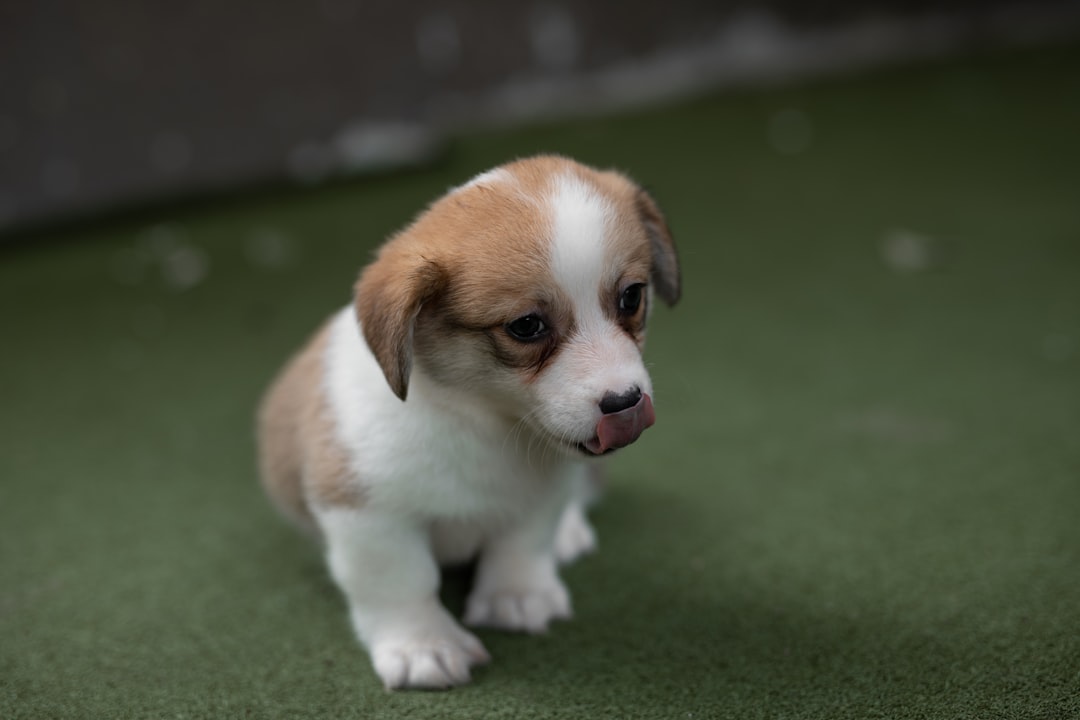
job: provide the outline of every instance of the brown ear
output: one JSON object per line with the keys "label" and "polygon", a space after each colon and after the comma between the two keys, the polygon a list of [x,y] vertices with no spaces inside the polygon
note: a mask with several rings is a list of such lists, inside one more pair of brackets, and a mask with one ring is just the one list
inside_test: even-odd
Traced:
{"label": "brown ear", "polygon": [[647,233],[650,242],[652,257],[651,279],[660,298],[670,306],[675,304],[681,296],[681,280],[679,263],[673,239],[669,228],[658,206],[649,194],[643,190],[639,190],[635,199],[638,213]]}
{"label": "brown ear", "polygon": [[362,272],[355,289],[355,308],[365,339],[381,368],[393,392],[402,400],[406,399],[413,358],[413,333],[416,320],[422,306],[440,292],[443,281],[443,273],[436,263],[419,255],[392,251],[382,253],[377,260]]}

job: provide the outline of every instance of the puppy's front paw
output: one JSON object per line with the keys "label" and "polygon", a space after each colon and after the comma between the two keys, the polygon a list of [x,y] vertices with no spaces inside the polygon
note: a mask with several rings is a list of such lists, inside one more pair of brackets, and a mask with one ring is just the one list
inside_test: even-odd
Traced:
{"label": "puppy's front paw", "polygon": [[478,639],[452,621],[442,628],[411,628],[402,633],[389,633],[372,644],[371,655],[374,667],[387,689],[417,688],[428,689],[446,689],[470,682],[470,666],[483,664],[490,661],[490,656]]}
{"label": "puppy's front paw", "polygon": [[535,634],[545,632],[550,622],[556,619],[569,619],[572,615],[569,593],[558,577],[552,577],[546,582],[532,586],[496,588],[484,591],[475,590],[468,600],[465,620],[469,625],[496,628],[515,631],[522,631]]}

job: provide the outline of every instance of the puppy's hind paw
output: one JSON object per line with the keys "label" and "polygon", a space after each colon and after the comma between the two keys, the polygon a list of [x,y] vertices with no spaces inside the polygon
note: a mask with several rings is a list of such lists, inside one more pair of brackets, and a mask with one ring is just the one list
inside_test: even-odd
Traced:
{"label": "puppy's hind paw", "polygon": [[589,523],[582,506],[576,503],[570,503],[563,512],[556,535],[555,552],[559,563],[563,565],[568,564],[576,560],[581,556],[596,551],[597,543],[595,532]]}

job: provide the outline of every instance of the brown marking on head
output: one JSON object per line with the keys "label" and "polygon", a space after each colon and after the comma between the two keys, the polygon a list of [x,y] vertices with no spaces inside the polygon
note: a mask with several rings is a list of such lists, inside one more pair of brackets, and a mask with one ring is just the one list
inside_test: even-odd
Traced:
{"label": "brown marking on head", "polygon": [[[586,183],[613,205],[615,224],[607,241],[615,273],[610,287],[601,289],[604,305],[617,310],[619,293],[629,284],[653,282],[660,297],[671,304],[679,297],[678,265],[669,231],[653,201],[636,184],[617,172],[601,172],[558,156],[539,156],[513,162],[442,197],[385,244],[374,263],[364,270],[356,286],[356,311],[366,339],[395,394],[405,400],[414,359],[437,377],[465,379],[463,370],[445,350],[453,341],[484,347],[501,366],[519,369],[525,383],[535,376],[558,354],[560,340],[574,331],[574,317],[550,272],[551,200],[557,177],[572,175]],[[543,342],[522,343],[507,335],[506,324],[531,313],[542,317],[552,332]],[[646,310],[619,320],[628,333],[642,343]]]}
{"label": "brown marking on head", "polygon": [[513,345],[503,330],[506,323],[550,301],[551,280],[547,266],[549,223],[535,186],[537,178],[512,174],[507,179],[464,186],[442,197],[385,245],[375,262],[364,271],[356,287],[356,309],[367,341],[395,393],[404,400],[414,358],[436,374],[450,358],[443,357],[447,341],[454,338],[485,344],[505,365],[529,364],[535,348]]}

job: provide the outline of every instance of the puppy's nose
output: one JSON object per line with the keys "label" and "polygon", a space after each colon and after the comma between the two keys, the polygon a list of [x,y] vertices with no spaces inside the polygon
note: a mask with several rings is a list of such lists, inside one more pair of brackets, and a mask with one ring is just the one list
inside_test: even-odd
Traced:
{"label": "puppy's nose", "polygon": [[599,405],[600,409],[603,414],[613,414],[634,407],[641,400],[642,394],[639,387],[635,386],[620,395],[609,391],[602,398]]}

